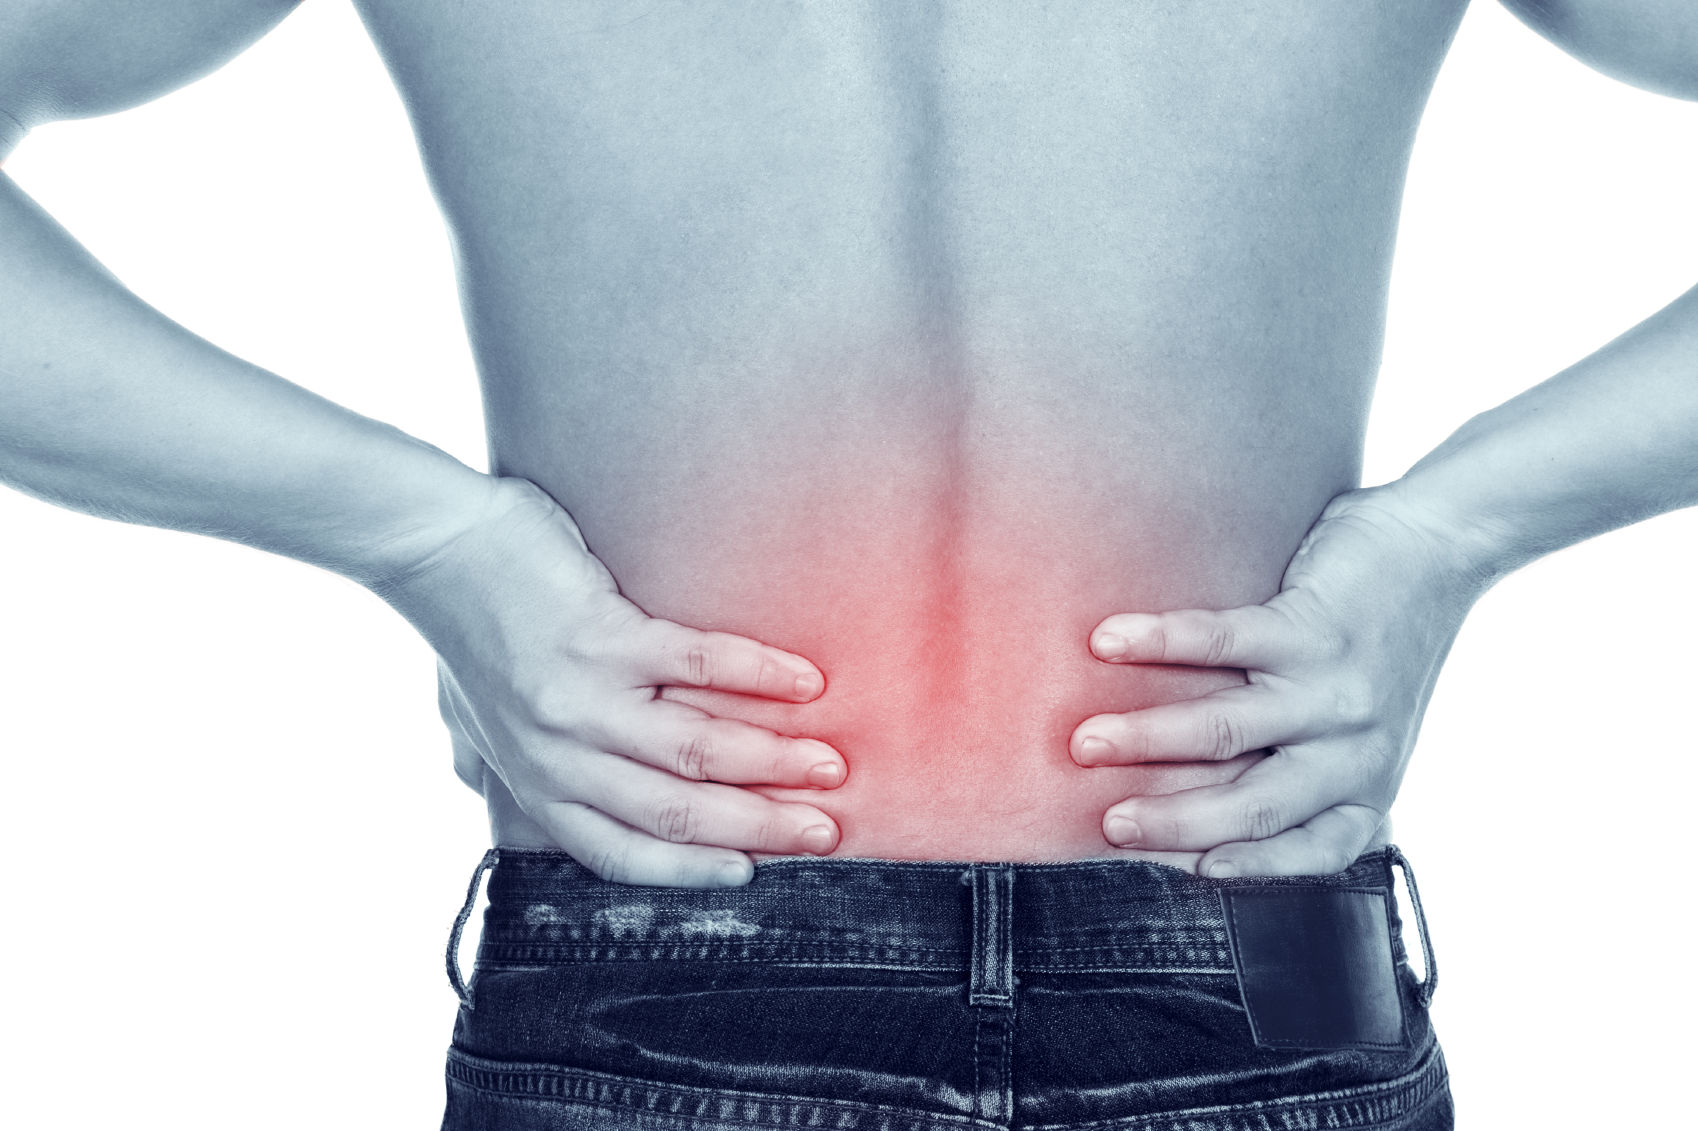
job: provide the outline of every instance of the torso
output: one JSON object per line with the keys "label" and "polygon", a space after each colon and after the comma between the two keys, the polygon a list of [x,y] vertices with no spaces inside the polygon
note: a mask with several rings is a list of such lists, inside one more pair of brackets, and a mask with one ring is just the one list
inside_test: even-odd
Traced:
{"label": "torso", "polygon": [[1252,604],[1272,595],[1300,538],[1330,498],[1357,483],[1404,168],[1427,91],[1466,1],[1355,3],[709,2],[705,0],[359,0],[412,111],[430,173],[454,235],[486,403],[494,469],[536,481],[567,508],[628,596],[652,615],[753,637],[809,657],[828,675],[828,693],[805,707],[689,692],[713,712],[833,743],[852,769],[839,791],[767,791],[807,799],[838,818],[844,856],[1035,860],[1107,855],[1101,812],[1122,797],[1204,781],[1196,769],[1078,769],[1066,738],[1084,717],[1194,696],[1243,678],[1238,671],[1111,667],[1089,657],[1087,631],[1110,612]]}

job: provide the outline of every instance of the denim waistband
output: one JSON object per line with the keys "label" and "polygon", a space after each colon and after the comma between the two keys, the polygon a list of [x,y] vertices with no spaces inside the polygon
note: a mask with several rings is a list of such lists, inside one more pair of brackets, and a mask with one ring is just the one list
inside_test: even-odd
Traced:
{"label": "denim waistband", "polygon": [[[761,862],[747,887],[702,890],[623,886],[602,880],[561,851],[492,849],[478,870],[492,869],[478,962],[485,966],[632,961],[696,960],[956,970],[999,961],[1009,969],[972,969],[975,992],[993,1001],[1013,972],[1233,973],[1234,961],[1221,895],[1222,891],[1293,886],[1384,891],[1390,911],[1394,960],[1405,960],[1392,893],[1394,864],[1406,865],[1395,846],[1367,853],[1346,870],[1332,875],[1209,880],[1163,865],[1131,860],[1098,860],[1050,864],[987,864],[849,859],[786,858]],[[455,942],[470,912],[479,880],[475,875],[466,906],[454,929]],[[449,977],[464,994],[451,943]],[[1433,969],[1429,948],[1427,988],[1430,993]],[[1003,933],[996,946],[985,947],[986,938]]]}
{"label": "denim waistband", "polygon": [[781,1126],[824,1126],[916,1131],[946,1127],[1236,1131],[1282,1127],[1448,1127],[1449,1093],[1424,1004],[1433,966],[1424,986],[1404,964],[1392,871],[1404,864],[1412,907],[1419,898],[1399,852],[1390,846],[1367,854],[1338,875],[1209,881],[1160,864],[1123,860],[1027,864],[788,858],[762,862],[747,887],[705,890],[624,886],[601,880],[561,852],[504,849],[486,854],[458,923],[468,922],[484,871],[491,877],[474,989],[463,991],[448,1074],[453,1126],[532,1125],[545,1111],[553,1126],[715,1131]]}

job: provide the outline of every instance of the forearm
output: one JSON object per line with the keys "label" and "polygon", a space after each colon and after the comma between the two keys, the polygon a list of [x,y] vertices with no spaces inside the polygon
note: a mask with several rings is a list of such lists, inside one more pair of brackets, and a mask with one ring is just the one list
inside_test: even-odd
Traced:
{"label": "forearm", "polygon": [[1241,668],[1247,682],[1187,701],[1086,719],[1072,736],[1071,753],[1084,766],[1238,757],[1257,750],[1274,750],[1228,784],[1126,799],[1104,813],[1104,835],[1113,844],[1150,850],[1203,851],[1197,870],[1212,877],[1340,870],[1385,835],[1382,830],[1444,660],[1473,602],[1497,578],[1544,553],[1663,511],[1698,502],[1698,292],[1694,292],[1569,370],[1467,424],[1396,483],[1338,495],[1306,535],[1271,601],[1239,609],[1128,613],[1106,618],[1091,634],[1092,653],[1106,662]]}
{"label": "forearm", "polygon": [[469,516],[486,499],[490,481],[447,455],[388,426],[353,413],[218,349],[153,310],[123,287],[5,177],[0,174],[0,480],[55,503],[122,520],[216,535],[313,563],[375,585],[427,554],[461,515]]}
{"label": "forearm", "polygon": [[1591,356],[1501,406],[1472,419],[1388,489],[1417,514],[1433,517],[1486,585],[1543,554],[1660,513],[1698,503],[1698,292],[1697,288]]}

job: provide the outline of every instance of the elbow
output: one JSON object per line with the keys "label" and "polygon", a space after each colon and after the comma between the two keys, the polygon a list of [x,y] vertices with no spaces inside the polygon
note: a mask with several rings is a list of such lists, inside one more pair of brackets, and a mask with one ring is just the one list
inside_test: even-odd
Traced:
{"label": "elbow", "polygon": [[1570,55],[1603,74],[1647,91],[1698,102],[1698,5],[1689,0],[1501,0],[1517,18]]}
{"label": "elbow", "polygon": [[19,117],[0,107],[0,163],[3,163],[29,130]]}

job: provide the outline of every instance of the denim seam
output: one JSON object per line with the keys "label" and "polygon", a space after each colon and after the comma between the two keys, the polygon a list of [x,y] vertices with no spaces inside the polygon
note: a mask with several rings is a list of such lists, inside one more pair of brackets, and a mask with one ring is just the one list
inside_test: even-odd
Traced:
{"label": "denim seam", "polygon": [[1227,966],[1198,967],[1161,966],[1093,965],[1082,965],[1057,968],[1031,967],[1017,967],[1018,972],[1032,974],[1075,974],[1098,973],[1159,975],[1173,974],[1236,977],[1237,973],[1235,968]]}
{"label": "denim seam", "polygon": [[[777,957],[756,955],[703,958],[695,955],[663,958],[654,956],[577,958],[522,956],[493,956],[485,954],[478,958],[479,966],[486,969],[544,969],[555,966],[664,961],[699,962],[703,961],[730,964],[765,964],[801,968],[829,968],[951,973],[960,973],[966,969],[967,961],[930,963],[848,958]],[[1097,973],[1236,975],[1236,968],[1223,961],[1217,965],[1191,965],[1113,961],[1058,964],[1015,964],[1015,973],[1059,975]]]}
{"label": "denim seam", "polygon": [[838,950],[810,951],[787,948],[750,948],[733,951],[684,946],[650,947],[635,949],[586,946],[580,949],[561,947],[518,947],[479,949],[478,963],[514,963],[533,965],[668,961],[835,963],[843,965],[868,964],[888,968],[942,969],[948,970],[965,969],[970,959],[968,954],[958,951],[927,954],[909,951],[896,953],[862,952]]}
{"label": "denim seam", "polygon": [[[451,1083],[501,1097],[525,1099],[551,1098],[548,1092],[529,1088],[522,1091],[506,1090],[478,1080],[476,1076],[541,1079],[597,1085],[603,1094],[609,1089],[619,1089],[652,1097],[671,1096],[716,1101],[732,1098],[796,1110],[885,1114],[909,1121],[915,1127],[945,1123],[961,1127],[993,1128],[997,1126],[975,1117],[899,1108],[893,1105],[860,1103],[739,1090],[662,1084],[607,1073],[570,1069],[544,1064],[507,1064],[480,1059],[452,1048],[449,1053],[447,1077]],[[649,1104],[624,1103],[596,1098],[568,1097],[571,1103],[615,1111],[656,1110]],[[739,1121],[701,1117],[682,1116],[726,1126],[734,1125]]]}
{"label": "denim seam", "polygon": [[499,864],[499,849],[492,848],[484,854],[471,879],[465,900],[452,926],[446,951],[446,967],[449,980],[463,1007],[469,1010],[474,1009],[474,999],[461,973],[458,952],[464,929],[473,913],[482,877]]}
{"label": "denim seam", "polygon": [[799,937],[785,937],[779,932],[770,932],[762,939],[716,936],[704,933],[697,937],[649,937],[554,939],[502,937],[499,929],[493,929],[482,942],[482,948],[522,948],[527,947],[560,949],[709,948],[771,951],[785,949],[837,949],[860,952],[884,951],[918,954],[965,954],[968,948],[963,945],[930,945],[918,943]]}
{"label": "denim seam", "polygon": [[[1218,941],[1191,943],[1127,943],[1089,947],[1057,948],[1027,946],[1022,949],[1050,954],[1086,957],[1109,955],[1121,955],[1131,952],[1150,952],[1163,953],[1211,951],[1218,955],[1230,953],[1230,943],[1224,938]],[[1026,962],[1035,961],[1029,955]]]}
{"label": "denim seam", "polygon": [[[961,967],[934,967],[853,962],[804,961],[781,961],[758,959],[741,959],[737,960],[725,960],[727,964],[744,965],[761,965],[800,969],[827,969],[872,970],[915,973],[938,973],[961,974]],[[588,963],[528,963],[515,961],[479,963],[484,969],[507,971],[536,971],[562,965],[588,965]]]}
{"label": "denim seam", "polygon": [[[975,1116],[989,1126],[1004,1128],[1012,1124],[1014,1101],[1013,1097],[1012,1056],[1014,1016],[1012,1010],[993,1006],[977,1006],[976,1011],[974,1041],[974,1082],[973,1101]],[[985,1080],[983,1043],[987,1033],[996,1041],[997,1064],[991,1080]],[[994,1083],[996,1091],[994,1097],[987,1096],[988,1087]]]}
{"label": "denim seam", "polygon": [[1216,948],[1211,952],[1182,954],[1162,953],[1153,948],[1142,951],[1127,945],[1127,948],[1103,949],[1094,953],[1078,954],[1063,961],[1046,961],[1040,958],[1027,958],[1014,964],[1017,970],[1065,970],[1070,966],[1088,966],[1103,963],[1137,966],[1159,966],[1210,965],[1233,966],[1233,955],[1230,948]]}
{"label": "denim seam", "polygon": [[1127,943],[1123,941],[1116,944],[1099,944],[1069,947],[1045,946],[1044,950],[1054,953],[1082,953],[1110,949],[1124,949],[1128,947],[1168,947],[1192,945],[1212,945],[1220,949],[1230,945],[1224,923],[1221,929],[1209,929],[1207,939],[1199,939],[1195,944],[1179,940],[1157,940],[1141,943]]}
{"label": "denim seam", "polygon": [[[747,942],[659,939],[636,940],[616,939],[554,941],[500,939],[498,929],[490,928],[480,943],[480,952],[500,948],[523,949],[577,950],[607,948],[696,948],[733,947],[751,951],[791,948],[842,949],[848,951],[882,950],[925,955],[963,955],[968,949],[960,946],[931,946],[914,944],[862,943],[824,939],[800,939]],[[1232,945],[1223,929],[1216,937],[1193,942],[1175,941],[1128,942],[1069,947],[1059,947],[1027,942],[1016,948],[1027,952],[1038,951],[1048,954],[1080,954],[1123,953],[1130,950],[1212,950],[1225,953]]]}
{"label": "denim seam", "polygon": [[[1430,1041],[1418,1067],[1395,1079],[1363,1087],[1320,1092],[1242,1104],[1179,1110],[1080,1123],[1028,1124],[1022,1131],[1167,1131],[1178,1126],[1190,1131],[1261,1131],[1275,1127],[1324,1127],[1349,1131],[1352,1127],[1368,1131],[1420,1109],[1447,1083],[1448,1073],[1436,1042]],[[1337,1105],[1366,1102],[1389,1097],[1403,1101],[1394,1112],[1370,1112],[1358,1117],[1338,1113]],[[1331,1107],[1325,1122],[1298,1123],[1290,1117],[1320,1107]],[[1224,1120],[1243,1120],[1235,1124]]]}
{"label": "denim seam", "polygon": [[[1388,845],[1386,851],[1389,855],[1387,869],[1389,878],[1394,868],[1400,868],[1403,872],[1412,908],[1415,914],[1422,948],[1424,968],[1423,978],[1417,984],[1417,999],[1424,1010],[1430,1008],[1437,982],[1436,955],[1433,951],[1429,930],[1412,867],[1397,845]],[[1388,880],[1388,908],[1396,902],[1392,883]],[[1397,943],[1402,950],[1401,935]]]}
{"label": "denim seam", "polygon": [[1012,869],[1005,866],[975,867],[970,872],[973,887],[972,904],[972,950],[969,975],[969,1004],[974,1006],[1011,1007],[1013,1003]]}
{"label": "denim seam", "polygon": [[981,1115],[983,1090],[981,1045],[985,1022],[983,1009],[975,1010],[974,1025],[973,1064],[974,1074],[972,1100],[975,1120]]}
{"label": "denim seam", "polygon": [[[1200,885],[1199,890],[1213,890],[1217,885],[1243,884],[1248,880],[1267,886],[1298,884],[1326,886],[1360,867],[1380,864],[1389,873],[1393,848],[1387,846],[1362,855],[1351,869],[1329,875],[1243,877],[1228,881],[1212,881],[1171,866],[1155,862],[1115,858],[1073,861],[1018,862],[1013,865],[1021,870],[1068,871],[1082,872],[1119,870],[1130,864],[1149,865],[1182,877],[1186,883]],[[812,857],[789,857],[762,861],[756,865],[757,876],[761,870],[789,870],[795,868],[833,870],[842,865],[875,864],[882,870],[923,871],[947,875],[971,866],[972,861],[909,861],[847,857],[824,860]],[[542,867],[553,868],[570,855],[560,850],[504,848],[502,852],[516,870]],[[669,889],[651,888],[650,892],[662,892]],[[584,868],[585,879],[594,875]]]}
{"label": "denim seam", "polygon": [[[1419,1066],[1392,1081],[1358,1088],[1320,1092],[1237,1105],[1186,1109],[1079,1123],[1026,1124],[1025,1131],[1164,1131],[1180,1125],[1191,1131],[1259,1131],[1276,1126],[1322,1126],[1341,1129],[1369,1129],[1418,1110],[1441,1089],[1448,1075],[1437,1045],[1430,1042]],[[991,1129],[1005,1126],[968,1116],[834,1100],[820,1100],[774,1094],[658,1084],[627,1077],[548,1065],[489,1061],[450,1048],[447,1075],[449,1083],[503,1098],[526,1100],[562,1098],[576,1105],[614,1111],[650,1111],[662,1116],[655,1105],[562,1095],[558,1085],[576,1082],[597,1088],[601,1096],[613,1088],[655,1099],[667,1096],[705,1100],[732,1098],[798,1111],[881,1114],[903,1120],[912,1128],[943,1125]],[[500,1088],[494,1081],[501,1078],[555,1081],[555,1087]],[[1294,1123],[1291,1117],[1304,1115],[1304,1110],[1326,1109],[1325,1122]],[[1395,1110],[1349,1111],[1348,1106],[1395,1100]],[[672,1114],[672,1118],[695,1119],[722,1127],[737,1126],[738,1120]],[[794,1119],[787,1122],[741,1123],[746,1127],[794,1125]]]}
{"label": "denim seam", "polygon": [[[1016,967],[1016,973],[1061,975],[1092,974],[1180,975],[1236,977],[1237,971],[1231,966],[1148,966],[1126,965],[1078,965],[1062,967]],[[843,969],[892,971],[899,972],[960,974],[963,966],[931,966],[853,961],[807,960],[776,960],[749,958],[719,960],[731,964],[743,965],[757,963],[796,969]],[[487,970],[515,971],[542,970],[561,965],[588,965],[592,963],[509,960],[505,961],[480,960],[479,966]]]}
{"label": "denim seam", "polygon": [[843,939],[782,937],[779,932],[770,932],[768,938],[758,941],[707,935],[693,939],[673,937],[576,939],[526,939],[502,938],[499,926],[487,929],[479,950],[497,948],[581,949],[592,948],[741,948],[747,950],[771,950],[789,948],[839,948],[850,951],[895,951],[918,954],[964,954],[968,948],[959,945],[933,946],[924,944],[856,941]]}

